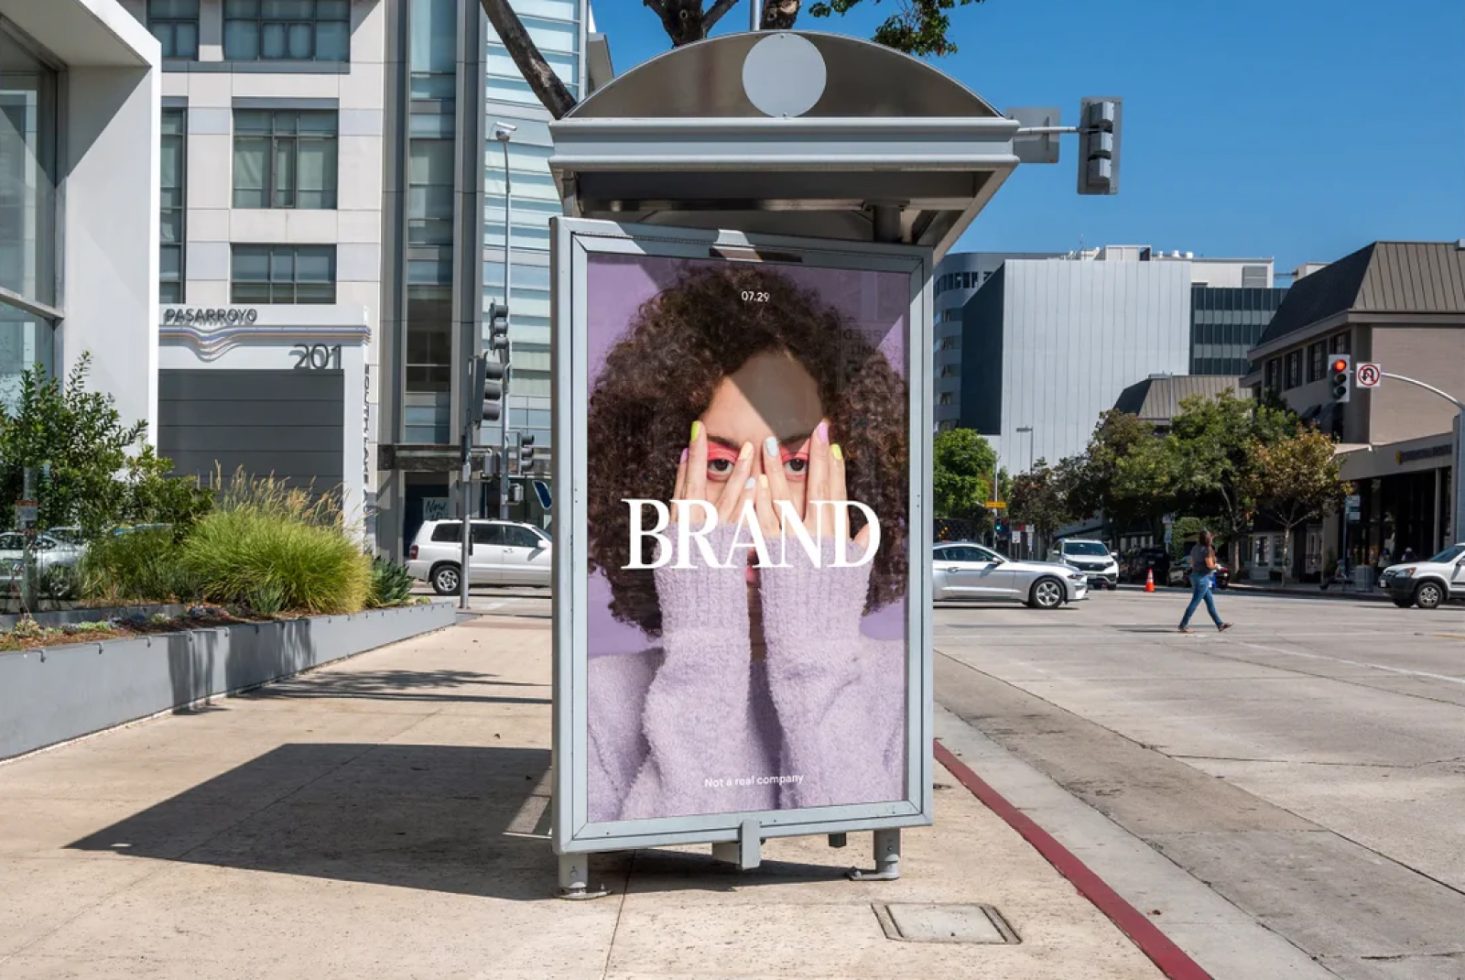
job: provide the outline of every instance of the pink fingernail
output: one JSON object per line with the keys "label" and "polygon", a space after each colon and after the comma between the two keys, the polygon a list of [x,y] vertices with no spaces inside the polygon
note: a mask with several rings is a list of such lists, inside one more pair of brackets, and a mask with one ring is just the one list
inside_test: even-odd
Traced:
{"label": "pink fingernail", "polygon": [[683,448],[680,455],[679,464],[685,463],[688,458],[689,454],[689,448]]}
{"label": "pink fingernail", "polygon": [[828,443],[828,425],[827,421],[821,421],[815,430],[817,439],[821,443]]}

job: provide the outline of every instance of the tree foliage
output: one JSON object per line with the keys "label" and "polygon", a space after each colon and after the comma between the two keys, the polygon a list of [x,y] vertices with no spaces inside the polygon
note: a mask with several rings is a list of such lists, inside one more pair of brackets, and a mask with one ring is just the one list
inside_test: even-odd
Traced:
{"label": "tree foliage", "polygon": [[1252,445],[1249,462],[1242,481],[1246,491],[1255,501],[1259,512],[1277,522],[1284,530],[1284,580],[1291,563],[1291,532],[1302,523],[1319,518],[1326,511],[1340,505],[1350,488],[1341,478],[1333,440],[1316,429],[1305,428],[1268,444],[1258,441]]}
{"label": "tree foliage", "polygon": [[121,503],[115,475],[124,468],[128,451],[142,439],[146,423],[124,424],[110,395],[87,390],[85,383],[91,359],[83,354],[64,381],[49,376],[39,365],[25,371],[21,379],[19,398],[13,413],[0,410],[0,506],[8,507],[23,494],[26,470],[33,471],[40,529],[78,524],[89,537],[116,522]]}
{"label": "tree foliage", "polygon": [[[877,27],[872,38],[876,42],[903,52],[920,56],[943,56],[955,53],[958,49],[956,44],[950,40],[950,18],[948,12],[958,6],[966,6],[983,0],[897,0],[895,12]],[[820,0],[810,6],[810,14],[817,18],[846,14],[864,0]],[[877,5],[882,0],[870,0]]]}
{"label": "tree foliage", "polygon": [[1068,507],[1068,494],[1063,472],[1051,466],[1043,459],[1039,459],[1029,472],[1017,475],[1013,480],[1009,500],[1009,516],[1013,521],[1033,525],[1037,538],[1045,546],[1057,529],[1074,518]]}
{"label": "tree foliage", "polygon": [[983,436],[971,429],[957,428],[937,433],[933,441],[933,492],[936,517],[967,520],[979,525],[984,524],[987,517],[985,505],[993,488],[993,473],[997,459],[996,452]]}

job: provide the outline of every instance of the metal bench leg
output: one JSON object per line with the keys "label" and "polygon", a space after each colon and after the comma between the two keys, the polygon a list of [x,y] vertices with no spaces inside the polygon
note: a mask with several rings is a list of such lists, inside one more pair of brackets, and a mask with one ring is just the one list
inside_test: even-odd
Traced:
{"label": "metal bench leg", "polygon": [[848,876],[853,880],[886,881],[899,879],[901,874],[900,863],[901,841],[901,832],[899,828],[873,831],[874,854],[876,866],[874,872],[852,869]]}

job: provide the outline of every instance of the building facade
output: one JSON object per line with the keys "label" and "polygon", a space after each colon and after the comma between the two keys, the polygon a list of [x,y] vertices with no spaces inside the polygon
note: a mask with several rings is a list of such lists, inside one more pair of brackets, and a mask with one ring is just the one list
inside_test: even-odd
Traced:
{"label": "building facade", "polygon": [[1241,377],[1250,370],[1248,352],[1257,344],[1286,292],[1284,288],[1241,286],[1233,287],[1192,284],[1191,292],[1190,375]]}
{"label": "building facade", "polygon": [[[1258,395],[1272,394],[1341,442],[1343,478],[1353,483],[1360,498],[1360,519],[1345,530],[1340,515],[1331,515],[1302,529],[1294,546],[1294,574],[1316,574],[1346,552],[1353,566],[1376,564],[1385,553],[1396,560],[1406,549],[1425,556],[1462,537],[1462,530],[1452,526],[1454,424],[1457,410],[1444,398],[1388,378],[1372,391],[1355,388],[1346,404],[1331,399],[1328,366],[1332,354],[1348,353],[1354,362],[1378,362],[1386,372],[1410,377],[1465,400],[1465,242],[1376,242],[1296,280],[1250,357],[1252,370],[1243,381]],[[1263,530],[1253,534],[1249,556],[1262,573],[1281,566],[1281,534]]]}
{"label": "building facade", "polygon": [[933,417],[937,431],[957,427],[960,419],[962,368],[962,311],[966,304],[981,286],[1009,259],[1046,258],[1058,253],[984,252],[954,252],[947,255],[937,264],[934,287],[934,356],[933,383],[935,401]]}
{"label": "building facade", "polygon": [[156,421],[158,348],[154,320],[158,284],[159,44],[114,0],[0,0],[0,406],[14,407],[22,372],[38,366],[52,375],[66,375],[85,355],[91,357],[87,386],[112,395],[124,422]]}
{"label": "building facade", "polygon": [[178,472],[228,479],[237,470],[339,492],[348,520],[369,530],[375,513],[376,473],[373,427],[381,337],[385,0],[124,0],[128,9],[158,39],[163,58],[158,221],[161,231],[158,274],[159,406],[155,442]]}

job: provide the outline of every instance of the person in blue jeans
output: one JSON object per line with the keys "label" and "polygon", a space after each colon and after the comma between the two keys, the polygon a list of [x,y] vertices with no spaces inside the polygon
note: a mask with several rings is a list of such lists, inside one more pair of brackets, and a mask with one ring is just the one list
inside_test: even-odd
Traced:
{"label": "person in blue jeans", "polygon": [[1218,630],[1225,631],[1232,625],[1223,621],[1217,611],[1213,595],[1215,580],[1216,555],[1211,533],[1203,530],[1196,545],[1189,552],[1189,575],[1192,586],[1192,595],[1178,628],[1179,632],[1186,633],[1192,632],[1188,623],[1203,600],[1207,610]]}

